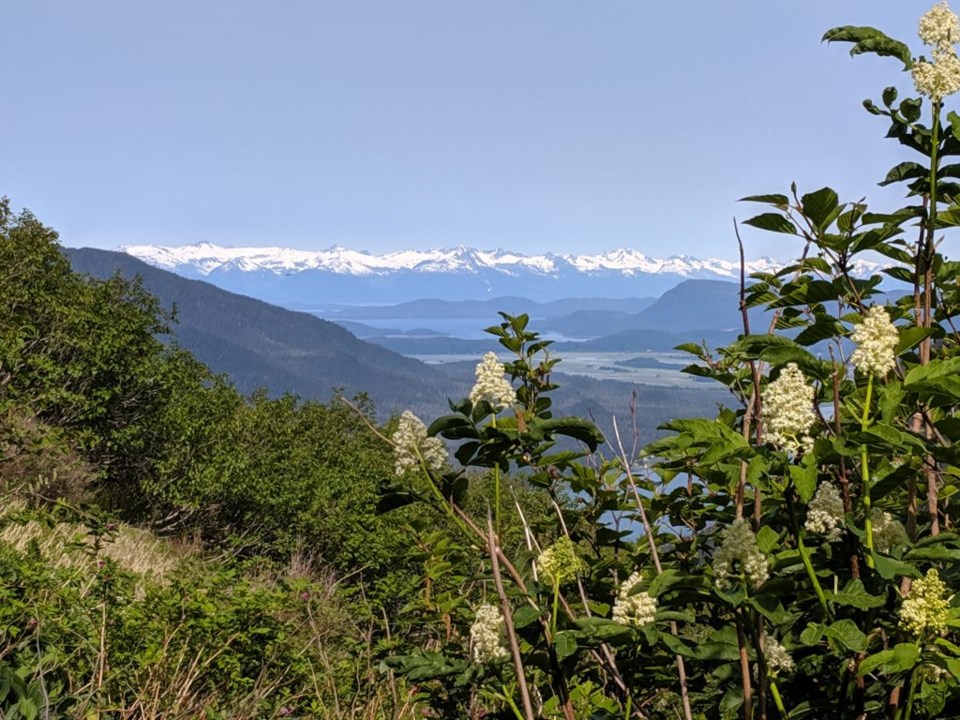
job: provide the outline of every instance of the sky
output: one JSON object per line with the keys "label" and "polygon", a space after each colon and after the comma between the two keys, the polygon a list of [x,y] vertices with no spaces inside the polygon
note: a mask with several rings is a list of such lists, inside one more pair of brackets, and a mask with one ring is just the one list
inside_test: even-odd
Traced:
{"label": "sky", "polygon": [[[0,118],[0,193],[58,230],[65,245],[115,248],[123,244],[266,246],[319,249],[337,245],[376,253],[463,245],[527,253],[594,253],[628,246],[654,256],[736,257],[733,223],[761,210],[736,200],[749,194],[785,192],[794,180],[803,192],[830,185],[850,202],[865,197],[877,210],[897,208],[902,193],[877,188],[888,168],[910,155],[885,136],[886,120],[866,114],[860,102],[891,84],[911,93],[911,80],[895,59],[848,55],[849,45],[820,43],[824,31],[839,24],[872,25],[922,51],[915,27],[931,0],[384,0],[30,0],[6,4],[0,66],[6,79]],[[786,259],[800,250],[796,241],[744,228],[747,256]]]}

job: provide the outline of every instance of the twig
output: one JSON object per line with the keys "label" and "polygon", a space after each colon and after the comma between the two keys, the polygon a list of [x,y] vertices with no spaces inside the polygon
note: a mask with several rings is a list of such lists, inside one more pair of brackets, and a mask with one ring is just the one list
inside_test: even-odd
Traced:
{"label": "twig", "polygon": [[505,628],[509,643],[526,720],[535,720],[532,703],[526,681],[522,659],[512,619],[512,612],[509,601],[504,589],[498,558],[499,550],[493,527],[492,514],[488,508],[487,517],[487,542],[495,585],[500,599]]}

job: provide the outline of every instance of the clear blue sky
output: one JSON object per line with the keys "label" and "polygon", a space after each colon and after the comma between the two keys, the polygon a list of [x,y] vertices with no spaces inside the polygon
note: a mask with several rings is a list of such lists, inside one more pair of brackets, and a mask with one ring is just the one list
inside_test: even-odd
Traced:
{"label": "clear blue sky", "polygon": [[[912,91],[910,79],[893,59],[849,58],[847,45],[819,43],[824,30],[840,24],[872,24],[920,49],[915,23],[933,0],[601,0],[149,0],[26,0],[5,5],[0,60],[4,75],[0,193],[60,230],[65,245],[113,248],[123,243],[261,245],[320,248],[336,244],[375,252],[463,244],[525,252],[594,252],[626,246],[654,255],[736,256],[731,220],[751,212],[734,200],[750,193],[785,191],[793,179],[807,190],[831,183],[846,199],[881,199],[875,184],[906,153],[883,137],[887,123],[864,112],[860,101],[891,83]],[[747,232],[748,255],[785,257],[797,249],[758,232]]]}

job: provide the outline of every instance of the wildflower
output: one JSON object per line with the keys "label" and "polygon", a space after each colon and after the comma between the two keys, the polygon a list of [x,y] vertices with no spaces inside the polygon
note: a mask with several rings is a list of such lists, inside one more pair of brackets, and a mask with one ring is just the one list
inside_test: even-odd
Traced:
{"label": "wildflower", "polygon": [[813,498],[809,503],[807,516],[804,528],[810,532],[824,536],[828,542],[834,542],[840,539],[842,535],[842,525],[844,517],[844,509],[843,502],[838,491],[835,486],[828,482],[820,484]]}
{"label": "wildflower", "polygon": [[396,430],[393,434],[391,439],[394,445],[395,471],[398,476],[403,474],[407,471],[419,467],[421,457],[428,470],[438,472],[442,470],[447,460],[447,453],[444,444],[439,438],[427,436],[426,427],[420,419],[410,411],[405,411],[401,416]]}
{"label": "wildflower", "polygon": [[620,587],[614,605],[611,618],[618,623],[640,627],[654,622],[657,605],[657,600],[646,592],[632,592],[642,579],[642,575],[638,572],[634,572]]}
{"label": "wildflower", "polygon": [[953,49],[935,49],[933,53],[933,63],[924,59],[916,60],[911,68],[911,74],[914,81],[916,90],[919,94],[929,97],[935,101],[940,101],[945,97],[960,91],[960,60]]}
{"label": "wildflower", "polygon": [[474,404],[484,401],[488,402],[496,411],[504,407],[513,405],[516,401],[516,394],[510,383],[505,377],[505,369],[503,364],[499,362],[495,353],[489,351],[475,368],[476,382],[469,395],[470,401]]}
{"label": "wildflower", "polygon": [[960,22],[957,15],[952,12],[946,2],[940,2],[920,18],[918,34],[921,40],[927,45],[942,49],[948,49],[960,41]]}
{"label": "wildflower", "polygon": [[951,673],[945,668],[930,663],[926,663],[920,667],[919,674],[922,680],[928,683],[937,683],[951,676]]}
{"label": "wildflower", "polygon": [[937,569],[929,569],[925,577],[914,581],[911,587],[910,595],[904,599],[900,610],[901,628],[910,633],[920,635],[927,630],[939,632],[945,629],[948,617],[949,605],[946,585],[940,580]]}
{"label": "wildflower", "polygon": [[870,515],[871,519],[874,548],[880,552],[887,553],[896,546],[905,544],[908,540],[904,526],[889,513],[878,508],[873,508]]}
{"label": "wildflower", "polygon": [[[713,570],[717,587],[722,590],[728,589],[737,575],[742,574],[754,588],[760,587],[767,579],[769,575],[767,558],[758,547],[756,537],[746,521],[742,518],[737,520],[724,531],[723,542],[714,554]],[[739,572],[735,567],[735,563],[739,563]]]}
{"label": "wildflower", "polygon": [[552,546],[541,552],[537,560],[537,566],[541,575],[549,581],[559,585],[574,579],[584,565],[576,553],[574,545],[567,536],[562,536]]}
{"label": "wildflower", "polygon": [[815,389],[808,385],[802,372],[794,362],[785,366],[776,380],[769,383],[763,392],[764,421],[767,440],[776,447],[784,450],[791,454],[811,450],[813,441],[808,433],[816,421],[814,406]]}
{"label": "wildflower", "polygon": [[764,656],[769,673],[773,675],[777,675],[782,672],[787,673],[792,672],[795,668],[795,664],[789,653],[779,641],[769,634],[765,634],[764,641]]}
{"label": "wildflower", "polygon": [[[853,330],[852,339],[857,346],[851,356],[851,360],[856,369],[863,373],[873,373],[882,377],[895,366],[895,349],[899,341],[899,335],[896,327],[892,322],[884,306],[874,305],[868,311],[858,326]],[[957,71],[960,73],[960,64]]]}
{"label": "wildflower", "polygon": [[508,653],[503,646],[501,639],[504,633],[504,618],[499,608],[489,604],[483,604],[477,609],[474,622],[470,630],[471,643],[474,662],[478,664],[483,664],[495,661],[506,657]]}

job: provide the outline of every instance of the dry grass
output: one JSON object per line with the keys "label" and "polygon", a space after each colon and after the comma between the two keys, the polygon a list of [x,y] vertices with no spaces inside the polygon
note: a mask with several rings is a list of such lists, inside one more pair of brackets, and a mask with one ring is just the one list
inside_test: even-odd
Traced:
{"label": "dry grass", "polygon": [[[25,552],[34,547],[48,564],[54,567],[91,570],[95,568],[94,541],[83,524],[60,522],[52,524],[35,520],[20,521],[10,518],[14,513],[21,512],[27,507],[21,499],[5,503],[4,511],[0,513],[0,541],[20,552]],[[114,535],[105,541],[100,552],[125,570],[151,582],[163,583],[173,571],[178,568],[190,551],[184,547],[176,547],[147,531],[120,523]]]}

